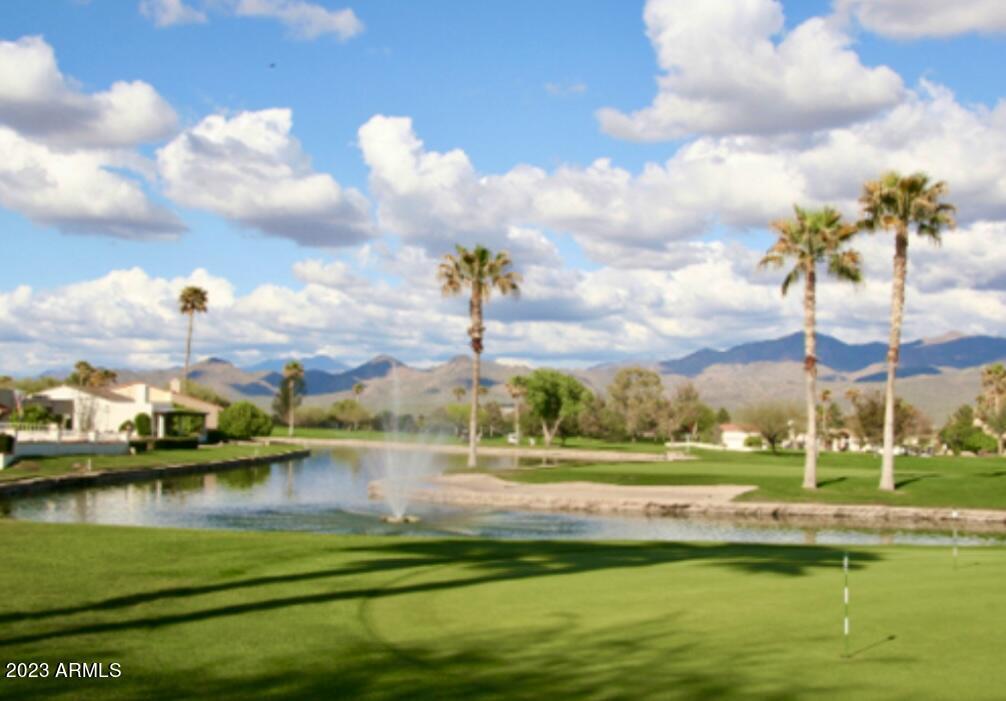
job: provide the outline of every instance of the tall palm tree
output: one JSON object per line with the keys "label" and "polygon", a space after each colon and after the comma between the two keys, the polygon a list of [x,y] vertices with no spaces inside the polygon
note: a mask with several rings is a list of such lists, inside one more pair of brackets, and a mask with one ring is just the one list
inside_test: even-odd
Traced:
{"label": "tall palm tree", "polygon": [[883,441],[884,446],[880,484],[880,490],[891,491],[895,490],[894,471],[895,379],[900,350],[901,331],[904,311],[909,231],[914,224],[916,234],[936,244],[940,243],[943,229],[955,227],[954,206],[942,200],[949,189],[944,181],[932,183],[927,175],[921,172],[905,176],[893,171],[884,174],[877,180],[865,182],[860,200],[864,215],[858,226],[865,231],[894,230],[895,246],[891,312],[891,322],[887,363]]}
{"label": "tall palm tree", "polygon": [[833,394],[828,388],[821,391],[821,410],[822,418],[821,420],[822,432],[824,439],[823,448],[826,453],[828,449],[830,436],[829,413],[829,403]]}
{"label": "tall palm tree", "polygon": [[298,361],[290,361],[284,366],[283,375],[283,381],[286,385],[287,399],[288,425],[288,436],[292,437],[294,433],[295,419],[295,411],[299,401],[300,395],[304,388],[304,369],[302,364]]}
{"label": "tall palm tree", "polygon": [[365,389],[365,384],[361,382],[358,382],[353,385],[352,390],[354,397],[358,399]]}
{"label": "tall palm tree", "polygon": [[188,316],[188,323],[182,391],[185,392],[188,384],[192,337],[194,317],[195,313],[206,313],[208,309],[208,294],[205,289],[194,286],[186,286],[179,295],[179,305],[180,313]]}
{"label": "tall palm tree", "polygon": [[760,267],[781,267],[790,259],[795,265],[784,278],[781,289],[784,296],[792,284],[804,278],[805,371],[807,419],[803,489],[817,489],[817,454],[816,385],[817,369],[816,346],[816,304],[817,264],[827,263],[829,273],[840,280],[855,282],[860,281],[860,257],[858,252],[844,247],[857,231],[857,227],[843,222],[841,215],[835,209],[806,210],[795,206],[795,219],[772,222],[778,238],[759,263]]}
{"label": "tall palm tree", "polygon": [[516,439],[516,444],[520,446],[520,421],[521,401],[526,392],[526,379],[524,376],[516,375],[507,380],[505,386],[506,390],[510,396],[514,401],[514,432]]}
{"label": "tall palm tree", "polygon": [[462,386],[455,386],[451,391],[455,398],[457,402],[461,401],[467,392],[466,388]]}
{"label": "tall palm tree", "polygon": [[456,245],[456,254],[446,254],[438,268],[437,274],[444,296],[458,295],[465,289],[470,289],[471,294],[469,306],[471,322],[468,332],[473,353],[472,374],[471,408],[469,424],[469,444],[468,467],[476,466],[476,442],[480,377],[480,357],[483,350],[483,338],[485,330],[483,323],[483,305],[489,300],[494,287],[501,295],[518,295],[521,276],[510,269],[512,262],[508,253],[504,251],[494,254],[480,244],[470,250],[460,245]]}

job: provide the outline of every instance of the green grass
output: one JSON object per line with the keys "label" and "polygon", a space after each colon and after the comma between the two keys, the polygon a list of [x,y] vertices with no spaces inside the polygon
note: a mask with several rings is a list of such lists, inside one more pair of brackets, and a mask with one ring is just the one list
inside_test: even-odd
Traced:
{"label": "green grass", "polygon": [[564,465],[542,468],[531,467],[492,473],[510,480],[535,483],[573,481],[585,481],[629,485],[704,485],[717,484],[756,485],[758,489],[740,498],[749,501],[807,501],[835,503],[869,503],[911,506],[933,506],[1006,509],[1006,458],[919,457],[897,457],[896,462],[897,491],[892,494],[878,491],[880,458],[871,454],[823,453],[819,462],[819,489],[811,492],[802,489],[803,453],[751,453],[708,451],[692,451],[698,460],[663,463]]}
{"label": "green grass", "polygon": [[87,460],[91,460],[92,471],[161,466],[165,465],[197,463],[279,453],[290,450],[289,446],[245,445],[221,445],[193,450],[160,450],[144,452],[133,455],[78,455],[23,459],[0,472],[0,482],[35,477],[43,477],[86,472]]}
{"label": "green grass", "polygon": [[190,531],[8,522],[0,522],[0,660],[47,662],[53,671],[59,661],[119,662],[122,678],[90,680],[0,678],[0,697],[7,699],[212,699],[225,701],[251,698],[428,699],[1002,699],[1004,681],[1006,552],[994,548],[963,549],[956,571],[947,549],[852,548],[852,656],[843,659],[841,550],[820,546],[797,547],[677,543],[649,544],[515,542]]}
{"label": "green grass", "polygon": [[[401,441],[405,442],[430,440],[429,436],[422,434],[398,433],[370,430],[361,430],[357,431],[327,428],[295,428],[293,436],[301,438],[336,439],[349,439],[373,441]],[[634,452],[662,453],[666,450],[662,442],[645,441],[631,442],[610,441],[578,437],[570,437],[562,445],[557,441],[551,448],[606,450],[614,450]],[[485,437],[480,441],[479,446],[514,447],[508,443],[505,436]],[[287,427],[275,426],[272,433],[272,437],[285,438],[288,434]],[[537,438],[534,448],[541,449],[545,447],[541,439]],[[521,448],[531,448],[524,439]],[[454,440],[459,445],[468,444],[460,439]]]}

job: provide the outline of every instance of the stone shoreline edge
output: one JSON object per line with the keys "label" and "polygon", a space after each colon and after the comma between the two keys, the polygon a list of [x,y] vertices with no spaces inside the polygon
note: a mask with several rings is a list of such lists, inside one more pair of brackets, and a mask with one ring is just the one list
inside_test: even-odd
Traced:
{"label": "stone shoreline edge", "polygon": [[[758,523],[770,522],[794,526],[819,527],[826,525],[849,528],[895,528],[949,530],[955,527],[964,532],[1006,533],[1006,510],[990,510],[836,504],[765,502],[738,502],[708,503],[679,500],[606,500],[602,498],[554,498],[532,495],[496,494],[456,489],[417,489],[409,497],[417,501],[452,505],[598,514],[641,515],[651,517],[692,518],[707,520],[743,520]],[[374,489],[371,497],[380,497],[380,490]]]}
{"label": "stone shoreline edge", "polygon": [[53,476],[28,478],[4,483],[0,483],[0,498],[12,496],[20,496],[64,489],[83,488],[94,486],[126,483],[160,477],[168,477],[215,472],[254,465],[304,458],[310,456],[310,451],[305,448],[266,455],[252,456],[194,463],[171,464],[95,471],[86,473],[77,473]]}

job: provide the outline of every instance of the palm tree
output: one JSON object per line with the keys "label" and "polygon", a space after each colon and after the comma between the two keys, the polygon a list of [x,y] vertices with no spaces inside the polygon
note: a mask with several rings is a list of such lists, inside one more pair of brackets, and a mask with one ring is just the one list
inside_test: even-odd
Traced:
{"label": "palm tree", "polygon": [[894,470],[895,376],[899,359],[901,330],[904,312],[909,230],[914,225],[917,234],[937,244],[941,242],[942,229],[955,227],[954,206],[941,200],[949,190],[944,181],[932,183],[927,175],[921,172],[905,176],[893,171],[884,174],[877,180],[865,183],[859,200],[863,210],[863,217],[859,224],[860,229],[872,232],[879,230],[893,230],[895,234],[895,247],[889,346],[887,354],[887,370],[883,440],[884,445],[880,485],[881,490],[891,491],[895,489]]}
{"label": "palm tree", "polygon": [[302,364],[298,361],[291,361],[285,364],[283,372],[283,381],[286,385],[288,421],[288,436],[292,437],[294,433],[295,415],[296,408],[299,403],[300,394],[303,390],[304,386],[304,369]]}
{"label": "palm tree", "polygon": [[457,402],[461,401],[467,392],[466,388],[462,386],[456,386],[451,390]]}
{"label": "palm tree", "polygon": [[520,418],[521,400],[526,392],[526,377],[517,375],[510,378],[505,385],[506,390],[514,401],[514,431],[516,439],[516,444],[520,446]]}
{"label": "palm tree", "polygon": [[841,280],[856,282],[860,280],[860,257],[858,252],[843,247],[857,231],[857,227],[844,223],[840,214],[835,209],[807,210],[795,206],[795,219],[774,221],[772,225],[779,237],[759,263],[760,267],[782,267],[788,259],[796,263],[784,278],[781,289],[784,296],[791,285],[800,279],[804,279],[805,370],[807,419],[803,489],[817,489],[817,456],[816,383],[817,369],[816,346],[816,288],[817,264],[826,262],[830,274]]}
{"label": "palm tree", "polygon": [[829,422],[829,403],[833,394],[828,388],[821,391],[821,418],[822,432],[824,439],[824,451],[827,452],[829,444],[830,435],[829,434],[830,429]]}
{"label": "palm tree", "polygon": [[455,254],[446,254],[438,268],[437,276],[445,296],[457,295],[467,288],[471,290],[470,305],[471,326],[467,329],[473,351],[471,405],[469,425],[469,444],[468,467],[476,466],[476,442],[480,377],[480,357],[483,350],[483,338],[485,330],[483,323],[483,304],[488,301],[494,288],[504,295],[519,293],[520,274],[508,269],[513,265],[509,255],[505,250],[494,255],[485,247],[478,245],[471,250],[457,244]]}
{"label": "palm tree", "polygon": [[352,390],[354,397],[358,399],[365,389],[365,384],[361,382],[358,382],[353,385]]}
{"label": "palm tree", "polygon": [[181,292],[179,298],[179,305],[180,313],[188,315],[188,325],[182,391],[185,392],[188,384],[193,324],[195,313],[205,313],[208,309],[208,294],[205,289],[194,286],[187,286]]}

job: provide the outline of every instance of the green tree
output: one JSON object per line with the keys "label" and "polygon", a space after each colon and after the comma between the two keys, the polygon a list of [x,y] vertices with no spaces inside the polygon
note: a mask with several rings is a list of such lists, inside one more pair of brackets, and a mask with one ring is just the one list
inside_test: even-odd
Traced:
{"label": "green tree", "polygon": [[[885,397],[878,391],[863,393],[853,390],[846,394],[853,406],[853,412],[847,423],[861,443],[867,442],[873,445],[878,445],[884,440],[885,420]],[[900,398],[896,398],[895,405],[894,440],[896,445],[900,445],[908,436],[920,433],[924,428],[926,421],[920,412],[914,407]]]}
{"label": "green tree", "polygon": [[335,421],[342,425],[346,425],[351,426],[353,431],[357,430],[360,424],[370,420],[370,413],[359,402],[354,399],[345,399],[334,403],[330,410],[330,414]]}
{"label": "green tree", "polygon": [[677,386],[668,408],[668,435],[673,436],[684,434],[689,435],[693,440],[697,440],[703,433],[710,434],[716,423],[716,413],[702,401],[697,388],[690,382],[685,382]]}
{"label": "green tree", "polygon": [[464,397],[468,390],[463,386],[455,386],[451,391],[457,402],[460,402]]}
{"label": "green tree", "polygon": [[979,453],[984,452],[990,452],[998,447],[995,440],[976,425],[976,418],[974,410],[970,405],[962,405],[952,415],[939,433],[939,438],[953,453],[958,454],[964,451]]}
{"label": "green tree", "polygon": [[583,403],[577,418],[577,425],[580,435],[594,438],[617,439],[623,439],[627,434],[624,424],[622,415],[611,407],[609,402],[599,395],[593,395]]}
{"label": "green tree", "polygon": [[105,368],[93,366],[86,361],[82,360],[75,363],[74,370],[66,379],[66,383],[80,387],[97,388],[106,387],[116,383],[118,378],[115,371]]}
{"label": "green tree", "polygon": [[865,183],[859,200],[864,213],[859,225],[861,229],[872,232],[883,230],[893,231],[895,235],[895,251],[892,289],[891,322],[887,362],[883,438],[883,456],[880,483],[880,490],[891,491],[895,489],[894,465],[895,423],[895,378],[900,352],[900,341],[905,302],[905,289],[907,274],[907,260],[910,229],[914,226],[917,234],[939,245],[943,229],[955,227],[954,206],[942,200],[949,189],[943,181],[932,183],[927,175],[921,172],[905,176],[893,171],[882,175],[879,179]]}
{"label": "green tree", "polygon": [[817,406],[816,307],[817,267],[825,263],[830,274],[841,280],[856,282],[860,281],[860,257],[858,252],[845,248],[850,238],[857,232],[857,228],[844,222],[840,213],[831,208],[809,210],[796,206],[794,219],[776,221],[771,225],[779,237],[759,263],[760,267],[782,267],[791,261],[793,265],[783,280],[781,290],[785,297],[790,286],[802,278],[804,282],[804,298],[803,302],[805,345],[804,371],[805,375],[807,423],[803,489],[817,489]]}
{"label": "green tree", "polygon": [[358,400],[360,395],[362,394],[366,387],[365,383],[359,382],[355,382],[352,388],[352,392],[355,398]]}
{"label": "green tree", "polygon": [[775,401],[770,401],[750,405],[744,408],[741,413],[743,421],[755,428],[770,447],[772,452],[776,452],[779,445],[790,435],[800,411],[798,406],[787,402]]}
{"label": "green tree", "polygon": [[501,407],[497,401],[489,401],[484,406],[484,411],[481,413],[480,422],[485,425],[489,432],[490,437],[494,437],[498,433],[503,433],[505,423]]}
{"label": "green tree", "polygon": [[664,389],[660,376],[655,372],[639,367],[630,367],[619,370],[607,390],[612,408],[622,417],[626,433],[633,442],[645,432],[653,433],[664,420],[668,410],[668,403],[664,396]]}
{"label": "green tree", "polygon": [[728,410],[724,407],[720,407],[717,412],[716,417],[716,422],[720,424],[731,423],[731,416]]}
{"label": "green tree", "polygon": [[273,404],[273,409],[276,416],[287,423],[288,429],[288,436],[293,436],[295,425],[297,407],[301,405],[305,387],[304,376],[304,369],[301,363],[297,361],[288,361],[283,370],[283,377],[278,388]]}
{"label": "green tree", "polygon": [[997,455],[1003,455],[1003,436],[1006,431],[1006,367],[1001,363],[995,363],[982,368],[981,384],[982,390],[977,400],[978,416],[989,431],[995,437]]}
{"label": "green tree", "polygon": [[266,413],[250,402],[242,401],[233,404],[222,411],[219,418],[219,428],[228,438],[246,440],[255,436],[267,436],[272,432],[273,421]]}
{"label": "green tree", "polygon": [[205,289],[195,286],[187,286],[181,292],[178,300],[180,313],[188,317],[184,369],[182,387],[183,392],[187,392],[187,386],[189,378],[189,373],[194,317],[196,313],[206,313],[208,309],[208,294]]}
{"label": "green tree", "polygon": [[494,255],[486,248],[480,245],[471,250],[457,244],[455,254],[446,254],[438,268],[437,276],[444,296],[458,295],[465,289],[470,290],[469,307],[471,322],[468,332],[473,353],[469,431],[468,467],[476,467],[479,392],[477,388],[480,386],[480,360],[484,344],[483,306],[490,298],[493,288],[503,295],[518,295],[521,276],[510,269],[512,263],[509,254],[504,251]]}
{"label": "green tree", "polygon": [[583,384],[573,377],[553,370],[539,369],[527,376],[526,385],[526,402],[541,425],[546,446],[550,446],[559,429],[562,422],[575,420],[584,404],[589,399],[590,393]]}

